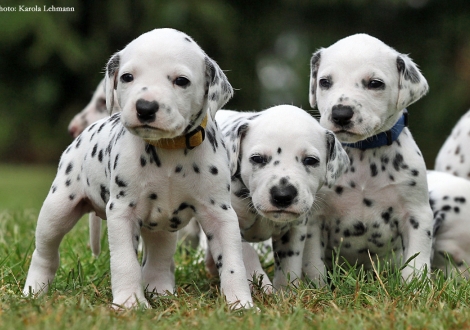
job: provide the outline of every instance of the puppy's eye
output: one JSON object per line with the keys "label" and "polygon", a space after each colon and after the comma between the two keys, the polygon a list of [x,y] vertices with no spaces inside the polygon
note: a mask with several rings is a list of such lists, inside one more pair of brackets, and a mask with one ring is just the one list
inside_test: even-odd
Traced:
{"label": "puppy's eye", "polygon": [[370,89],[384,89],[385,85],[382,81],[375,79],[374,79],[369,82],[368,87]]}
{"label": "puppy's eye", "polygon": [[305,166],[317,166],[319,164],[319,160],[317,158],[311,157],[305,157],[302,162]]}
{"label": "puppy's eye", "polygon": [[126,73],[122,75],[120,79],[121,81],[121,82],[125,83],[129,83],[133,81],[134,79],[133,75],[129,73]]}
{"label": "puppy's eye", "polygon": [[325,88],[323,89],[328,89],[330,88],[332,84],[330,80],[328,79],[323,78],[319,80],[319,83],[320,87]]}
{"label": "puppy's eye", "polygon": [[266,157],[259,155],[253,155],[250,157],[250,161],[253,163],[258,164],[266,164],[267,162],[267,161]]}
{"label": "puppy's eye", "polygon": [[174,84],[181,87],[187,87],[190,83],[190,82],[187,78],[183,77],[178,77],[174,80]]}
{"label": "puppy's eye", "polygon": [[96,108],[99,112],[103,112],[106,111],[106,101],[105,99],[100,97],[96,102]]}

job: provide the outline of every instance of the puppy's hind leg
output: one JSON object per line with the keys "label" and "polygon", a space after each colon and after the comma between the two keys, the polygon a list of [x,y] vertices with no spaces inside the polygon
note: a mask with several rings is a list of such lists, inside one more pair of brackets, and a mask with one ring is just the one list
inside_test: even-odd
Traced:
{"label": "puppy's hind leg", "polygon": [[24,295],[34,294],[47,292],[49,284],[53,281],[54,277],[59,265],[59,246],[63,238],[74,226],[84,213],[84,202],[80,201],[71,205],[71,200],[76,199],[69,196],[66,201],[58,194],[49,194],[44,203],[39,214],[36,232],[36,247],[33,253],[31,262],[23,292]]}
{"label": "puppy's hind leg", "polygon": [[90,241],[90,245],[92,252],[93,256],[98,257],[100,253],[101,249],[101,240],[100,242],[101,237],[101,233],[102,219],[97,216],[95,212],[91,212],[90,214],[89,212],[89,219]]}

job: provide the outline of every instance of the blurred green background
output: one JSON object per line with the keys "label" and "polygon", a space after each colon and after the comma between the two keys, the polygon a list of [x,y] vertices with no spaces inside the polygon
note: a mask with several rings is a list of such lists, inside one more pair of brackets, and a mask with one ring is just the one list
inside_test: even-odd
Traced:
{"label": "blurred green background", "polygon": [[[308,110],[308,81],[310,56],[318,47],[326,47],[343,37],[360,32],[371,34],[403,53],[409,54],[420,67],[430,85],[430,94],[409,108],[411,130],[425,156],[427,167],[432,168],[438,150],[458,119],[470,106],[470,0],[464,0],[251,0],[193,0],[189,0],[45,1],[23,2],[2,1],[0,12],[0,163],[56,164],[62,152],[71,140],[67,133],[67,126],[72,117],[86,105],[102,76],[104,66],[110,55],[142,33],[155,28],[170,27],[184,31],[195,39],[206,52],[224,69],[231,83],[236,89],[235,96],[226,107],[232,109],[256,110],[283,103],[293,104]],[[26,6],[66,6],[75,8],[73,12],[19,12],[19,4]],[[16,12],[4,11],[9,6],[17,8]]]}

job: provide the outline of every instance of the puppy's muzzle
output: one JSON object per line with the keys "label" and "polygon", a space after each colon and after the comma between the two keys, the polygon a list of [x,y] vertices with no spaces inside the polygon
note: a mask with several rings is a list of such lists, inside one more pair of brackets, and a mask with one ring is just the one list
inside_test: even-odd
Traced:
{"label": "puppy's muzzle", "polygon": [[297,189],[292,185],[286,185],[284,186],[273,186],[270,190],[270,201],[273,206],[280,208],[286,208],[293,204],[293,200],[297,197],[298,193]]}
{"label": "puppy's muzzle", "polygon": [[334,105],[332,109],[332,121],[338,126],[344,127],[345,126],[351,123],[351,120],[354,114],[352,107],[348,106],[340,105]]}
{"label": "puppy's muzzle", "polygon": [[152,123],[156,118],[156,113],[159,109],[159,105],[158,102],[154,101],[148,101],[141,99],[139,99],[136,103],[136,107],[137,117],[140,122],[144,124]]}

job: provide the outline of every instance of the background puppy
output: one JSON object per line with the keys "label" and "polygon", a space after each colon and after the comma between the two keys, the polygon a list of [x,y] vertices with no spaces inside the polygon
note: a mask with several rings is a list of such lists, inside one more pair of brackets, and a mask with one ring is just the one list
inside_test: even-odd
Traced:
{"label": "background puppy", "polygon": [[224,135],[224,140],[230,155],[230,165],[232,177],[232,205],[238,216],[241,233],[244,240],[243,247],[244,260],[248,279],[252,281],[254,276],[262,275],[262,285],[267,292],[272,290],[271,282],[261,267],[257,253],[248,242],[260,242],[272,238],[275,263],[274,288],[278,289],[289,284],[287,275],[294,283],[301,275],[304,244],[309,238],[306,225],[310,218],[309,212],[321,203],[316,202],[316,194],[323,185],[331,186],[344,171],[349,163],[347,156],[340,143],[330,131],[321,127],[316,120],[303,110],[293,106],[281,105],[257,113],[249,112],[219,111],[215,117]]}
{"label": "background puppy", "polygon": [[371,258],[390,259],[405,261],[418,254],[402,271],[403,278],[407,280],[414,271],[420,271],[430,264],[433,223],[432,214],[429,204],[424,160],[406,125],[405,108],[426,94],[428,87],[426,80],[409,57],[396,51],[379,40],[365,34],[358,34],[343,39],[327,48],[318,50],[311,58],[310,105],[320,111],[320,124],[334,132],[345,148],[350,160],[349,169],[335,184],[325,189],[324,201],[314,214],[316,221],[309,222],[309,233],[316,238],[307,242],[304,267],[310,278],[324,273],[324,262],[332,266],[332,254],[335,250],[350,264],[363,264],[367,268],[371,266]]}
{"label": "background puppy", "polygon": [[[211,60],[189,36],[173,29],[157,29],[140,36],[109,60],[105,76],[106,102],[109,112],[114,106],[114,94],[122,111],[89,127],[69,146],[62,156],[57,175],[41,210],[36,231],[36,245],[24,289],[25,294],[46,290],[53,279],[59,263],[58,248],[63,237],[86,212],[94,211],[100,217],[108,220],[113,303],[127,308],[140,303],[149,306],[142,287],[152,292],[163,293],[175,290],[173,256],[176,246],[176,231],[184,226],[195,216],[207,235],[212,237],[209,246],[212,254],[217,257],[221,288],[229,303],[235,306],[252,306],[252,301],[246,279],[242,256],[241,239],[236,215],[230,204],[230,175],[226,151],[213,119],[216,111],[228,101],[233,91],[225,76],[215,62]],[[140,236],[144,239],[144,256],[141,268],[137,258],[137,248]]]}
{"label": "background puppy", "polygon": [[[107,109],[106,104],[106,100],[104,83],[104,79],[101,80],[93,94],[93,95],[90,101],[82,111],[76,114],[69,124],[68,129],[69,134],[75,139],[86,127],[97,121],[110,115]],[[111,111],[111,114],[120,111],[118,104],[118,102],[114,101],[114,107]]]}
{"label": "background puppy", "polygon": [[434,240],[432,266],[445,271],[446,276],[451,274],[457,270],[459,274],[463,274],[466,278],[470,278],[469,266],[470,264],[470,181],[462,178],[456,177],[448,173],[433,171],[428,171],[429,194],[431,207],[434,213]]}
{"label": "background puppy", "polygon": [[435,163],[435,170],[450,173],[454,175],[468,179],[470,179],[470,154],[468,146],[470,142],[470,110],[462,116],[453,129],[451,135],[448,137],[438,153]]}

